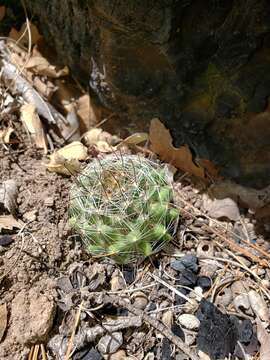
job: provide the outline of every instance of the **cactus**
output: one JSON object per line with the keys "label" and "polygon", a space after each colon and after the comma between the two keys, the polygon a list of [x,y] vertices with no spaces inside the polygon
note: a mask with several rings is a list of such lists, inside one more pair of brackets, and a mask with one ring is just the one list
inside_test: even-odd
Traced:
{"label": "cactus", "polygon": [[69,214],[71,227],[80,234],[87,247],[88,251],[93,255],[112,256],[116,262],[123,264],[134,260],[139,256],[146,257],[160,250],[161,246],[171,239],[171,231],[178,217],[178,212],[172,205],[172,189],[166,168],[155,162],[135,155],[121,155],[111,154],[100,160],[96,159],[86,167],[75,183],[71,190]]}

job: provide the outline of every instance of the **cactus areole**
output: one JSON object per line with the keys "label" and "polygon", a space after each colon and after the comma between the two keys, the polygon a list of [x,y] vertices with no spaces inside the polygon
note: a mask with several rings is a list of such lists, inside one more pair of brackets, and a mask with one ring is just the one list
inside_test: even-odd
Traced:
{"label": "cactus areole", "polygon": [[78,232],[92,255],[111,256],[116,262],[124,264],[135,260],[139,257],[146,257],[160,250],[162,246],[172,238],[171,232],[178,217],[178,212],[172,205],[173,195],[171,183],[168,171],[165,167],[155,162],[136,155],[120,155],[112,154],[100,159],[96,159],[86,167],[77,179],[71,190],[70,198],[69,219],[71,227]]}

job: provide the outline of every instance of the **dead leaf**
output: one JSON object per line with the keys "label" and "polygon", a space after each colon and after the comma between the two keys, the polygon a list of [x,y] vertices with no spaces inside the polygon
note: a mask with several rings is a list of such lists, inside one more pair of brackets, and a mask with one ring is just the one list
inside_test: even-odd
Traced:
{"label": "dead leaf", "polygon": [[90,96],[86,94],[80,97],[77,101],[77,113],[81,121],[82,125],[82,130],[85,131],[89,130],[89,129],[97,124],[100,120],[97,110],[92,103]]}
{"label": "dead leaf", "polygon": [[30,104],[26,104],[21,107],[20,112],[21,110],[21,119],[26,128],[33,138],[34,138],[37,148],[43,148],[46,155],[47,151],[47,140],[44,131],[42,123],[36,111],[36,109],[34,105]]}
{"label": "dead leaf", "polygon": [[4,304],[0,305],[0,342],[2,341],[4,334],[6,330],[7,324],[7,315],[8,317],[7,306],[5,302]]}
{"label": "dead leaf", "polygon": [[269,313],[267,305],[261,295],[254,290],[250,290],[248,293],[248,296],[251,307],[253,311],[256,315],[261,320],[267,323],[269,322]]}
{"label": "dead leaf", "polygon": [[21,220],[17,220],[12,216],[14,215],[4,215],[0,216],[0,232],[1,230],[2,229],[13,230],[13,228],[17,228],[19,229],[23,227],[24,225],[24,224]]}
{"label": "dead leaf", "polygon": [[233,221],[237,221],[239,219],[240,215],[239,209],[237,203],[233,200],[229,198],[219,199],[215,199],[213,200],[209,198],[205,193],[203,196],[203,207],[209,216],[216,219],[222,218],[224,217]]}
{"label": "dead leaf", "polygon": [[195,165],[192,159],[192,155],[188,146],[184,145],[179,148],[175,148],[172,144],[172,139],[169,130],[161,123],[159,119],[155,118],[151,122],[149,133],[149,139],[151,143],[151,150],[159,155],[162,160],[167,162],[173,165],[182,171],[187,172],[201,178],[205,178],[204,169],[200,166]]}
{"label": "dead leaf", "polygon": [[0,143],[5,144],[9,144],[10,142],[10,138],[11,134],[15,131],[14,130],[12,127],[8,127],[8,128],[1,130],[0,131]]}
{"label": "dead leaf", "polygon": [[270,185],[263,189],[259,190],[252,188],[242,186],[230,181],[223,181],[210,186],[209,193],[212,197],[221,199],[229,197],[229,198],[233,199],[238,202],[241,202],[241,205],[248,207],[254,210],[261,208],[270,203]]}
{"label": "dead leaf", "polygon": [[65,66],[64,68],[57,71],[55,66],[50,64],[47,59],[42,56],[32,56],[27,62],[24,67],[26,68],[24,69],[30,69],[34,72],[39,75],[47,76],[53,78],[58,78],[62,76],[66,76],[70,73],[69,72],[68,68]]}
{"label": "dead leaf", "polygon": [[15,215],[17,206],[17,202],[18,190],[17,184],[13,179],[9,179],[9,180],[4,181],[0,187],[0,204],[2,204],[6,210],[8,210],[11,214]]}
{"label": "dead leaf", "polygon": [[80,160],[84,160],[88,157],[87,149],[80,141],[75,141],[69,144],[53,153],[50,157],[50,161],[47,165],[48,171],[55,172],[66,175],[73,175],[77,174],[80,170],[81,166]]}
{"label": "dead leaf", "polygon": [[4,6],[0,6],[0,21],[2,21],[5,16],[6,12],[6,7]]}
{"label": "dead leaf", "polygon": [[144,142],[148,140],[149,136],[147,133],[142,132],[140,133],[135,133],[129,136],[125,139],[122,142],[122,143],[136,145],[140,143]]}
{"label": "dead leaf", "polygon": [[262,321],[258,318],[256,318],[257,329],[257,333],[258,341],[259,341],[261,345],[260,352],[260,360],[269,360],[270,358],[270,335],[266,330],[263,325]]}
{"label": "dead leaf", "polygon": [[220,168],[211,162],[210,160],[206,159],[196,159],[196,161],[200,166],[204,168],[207,173],[208,173],[212,180],[213,179],[220,179],[221,181],[222,177],[219,174]]}
{"label": "dead leaf", "polygon": [[102,130],[101,128],[92,128],[92,129],[88,131],[83,135],[83,139],[87,146],[95,146],[99,152],[104,153],[110,153],[115,150],[113,144],[118,140],[120,140],[115,136],[113,136],[107,132]]}
{"label": "dead leaf", "polygon": [[[16,41],[20,40],[19,42],[23,45],[27,46],[29,37],[26,23],[24,23],[21,27],[20,31],[18,31],[14,28],[12,28],[9,34],[9,37]],[[29,25],[31,33],[31,45],[33,45],[37,43],[42,37],[39,32],[37,28],[33,23],[29,22]]]}

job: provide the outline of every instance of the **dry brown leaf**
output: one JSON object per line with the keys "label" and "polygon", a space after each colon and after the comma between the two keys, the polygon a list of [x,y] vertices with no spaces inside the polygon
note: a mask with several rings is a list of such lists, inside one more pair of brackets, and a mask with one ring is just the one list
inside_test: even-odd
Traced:
{"label": "dry brown leaf", "polygon": [[110,153],[115,150],[113,144],[118,140],[120,140],[115,136],[113,136],[107,132],[102,130],[101,128],[93,128],[85,133],[83,136],[83,139],[87,146],[95,146],[99,152],[106,153]]}
{"label": "dry brown leaf", "polygon": [[55,66],[50,64],[47,59],[42,56],[32,56],[27,62],[25,65],[25,69],[30,69],[37,74],[50,77],[53,78],[58,78],[62,76],[66,76],[70,73],[67,67],[64,67],[64,68],[57,71]]}
{"label": "dry brown leaf", "polygon": [[261,345],[260,352],[260,360],[269,360],[270,358],[270,335],[266,330],[263,325],[262,321],[258,318],[256,318],[257,329],[257,333],[258,341],[259,341]]}
{"label": "dry brown leaf", "polygon": [[6,7],[4,6],[0,6],[0,21],[2,21],[5,16],[6,12]]}
{"label": "dry brown leaf", "polygon": [[215,199],[213,200],[206,195],[208,194],[204,194],[203,197],[203,207],[204,209],[210,217],[218,219],[224,217],[233,221],[237,221],[239,219],[240,215],[239,209],[237,203],[233,200],[229,198],[219,199]]}
{"label": "dry brown leaf", "polygon": [[270,185],[263,189],[259,190],[242,186],[230,181],[222,181],[211,186],[209,190],[210,195],[215,198],[219,198],[220,199],[229,197],[229,198],[233,199],[238,202],[241,202],[242,205],[250,208],[254,210],[261,208],[270,203]]}
{"label": "dry brown leaf", "polygon": [[52,172],[56,172],[61,174],[68,175],[76,174],[80,171],[81,165],[80,160],[84,160],[88,157],[87,149],[80,141],[75,141],[69,144],[53,153],[50,157],[50,161],[47,165],[48,170]]}
{"label": "dry brown leaf", "polygon": [[21,119],[27,130],[31,135],[34,138],[37,148],[43,148],[46,155],[47,151],[47,139],[45,134],[44,131],[42,123],[36,111],[36,108],[31,104],[26,104],[21,107],[20,112],[21,110]]}
{"label": "dry brown leaf", "polygon": [[173,165],[182,171],[187,172],[201,178],[205,178],[205,174],[203,168],[194,164],[192,159],[192,155],[188,146],[184,145],[179,148],[175,148],[172,144],[172,139],[169,130],[163,125],[159,119],[155,118],[151,122],[149,133],[149,139],[151,143],[151,150],[159,155],[162,160],[167,162]]}
{"label": "dry brown leaf", "polygon": [[0,342],[2,341],[4,334],[6,330],[7,324],[7,315],[8,317],[7,307],[6,303],[0,305]]}
{"label": "dry brown leaf", "polygon": [[[21,44],[26,46],[28,43],[28,32],[27,27],[25,22],[21,27],[20,31],[18,31],[14,28],[12,28],[9,34],[9,37],[16,41],[20,39],[20,42]],[[31,33],[31,45],[33,45],[37,43],[42,37],[39,32],[37,28],[33,23],[29,22],[29,25]]]}
{"label": "dry brown leaf", "polygon": [[12,179],[10,179],[3,182],[0,187],[0,205],[2,204],[4,208],[14,215],[16,214],[17,203],[18,189],[16,181]]}
{"label": "dry brown leaf", "polygon": [[12,216],[14,215],[3,215],[1,216],[0,217],[0,232],[2,228],[3,229],[11,230],[14,228],[19,228],[19,229],[23,227],[24,225],[24,224],[21,220],[17,220]]}
{"label": "dry brown leaf", "polygon": [[0,143],[5,144],[9,144],[10,142],[10,138],[11,134],[15,131],[14,130],[12,127],[8,127],[8,128],[1,130],[0,131]]}
{"label": "dry brown leaf", "polygon": [[207,173],[211,178],[212,179],[218,180],[219,178],[221,181],[222,177],[219,174],[220,169],[214,164],[209,160],[207,159],[196,159],[196,161],[200,166],[204,168]]}
{"label": "dry brown leaf", "polygon": [[82,123],[82,130],[85,131],[89,130],[89,129],[97,124],[100,120],[96,110],[91,101],[90,95],[86,94],[80,97],[77,101],[77,113]]}

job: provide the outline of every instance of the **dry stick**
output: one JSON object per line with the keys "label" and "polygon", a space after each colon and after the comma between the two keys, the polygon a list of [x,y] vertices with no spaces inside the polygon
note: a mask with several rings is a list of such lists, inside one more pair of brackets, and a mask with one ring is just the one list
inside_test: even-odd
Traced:
{"label": "dry stick", "polygon": [[47,358],[45,349],[44,344],[41,344],[41,348],[42,360],[47,360]]}
{"label": "dry stick", "polygon": [[35,344],[37,345],[34,345],[34,350],[32,360],[37,360],[38,358],[39,348],[39,344]]}
{"label": "dry stick", "polygon": [[79,323],[81,313],[83,304],[82,302],[79,307],[78,311],[76,315],[75,321],[71,336],[69,340],[67,349],[64,360],[69,360],[71,355],[73,343],[77,327]]}
{"label": "dry stick", "polygon": [[199,360],[199,358],[179,337],[174,335],[171,330],[162,323],[140,310],[126,303],[125,300],[119,297],[111,295],[105,295],[103,299],[104,304],[111,304],[115,306],[122,307],[126,308],[127,310],[135,315],[140,317],[146,322],[167,338],[169,340],[184,353],[189,356],[191,360]]}
{"label": "dry stick", "polygon": [[193,305],[194,303],[185,295],[179,291],[171,285],[157,276],[153,274],[150,273],[149,275],[156,281],[158,282],[170,290],[177,295],[184,299],[188,302]]}
{"label": "dry stick", "polygon": [[[205,227],[217,236],[224,241],[234,250],[238,252],[264,267],[268,267],[269,265],[267,261],[263,259],[264,260],[261,259],[257,256],[251,253],[247,250],[236,244],[234,241],[227,238],[209,225],[204,224]],[[192,209],[200,213],[200,215],[203,215],[212,220],[214,220],[204,214],[199,210],[181,198],[182,203],[183,202]],[[196,218],[196,215],[192,214],[188,211],[182,208],[180,209],[183,211],[194,218]],[[257,250],[261,252],[263,251],[256,247],[256,251]],[[242,240],[249,245],[252,245],[247,242],[246,242],[242,239],[240,240]],[[270,254],[267,254],[267,257],[270,258]],[[221,225],[216,222],[215,223],[220,226]]]}

